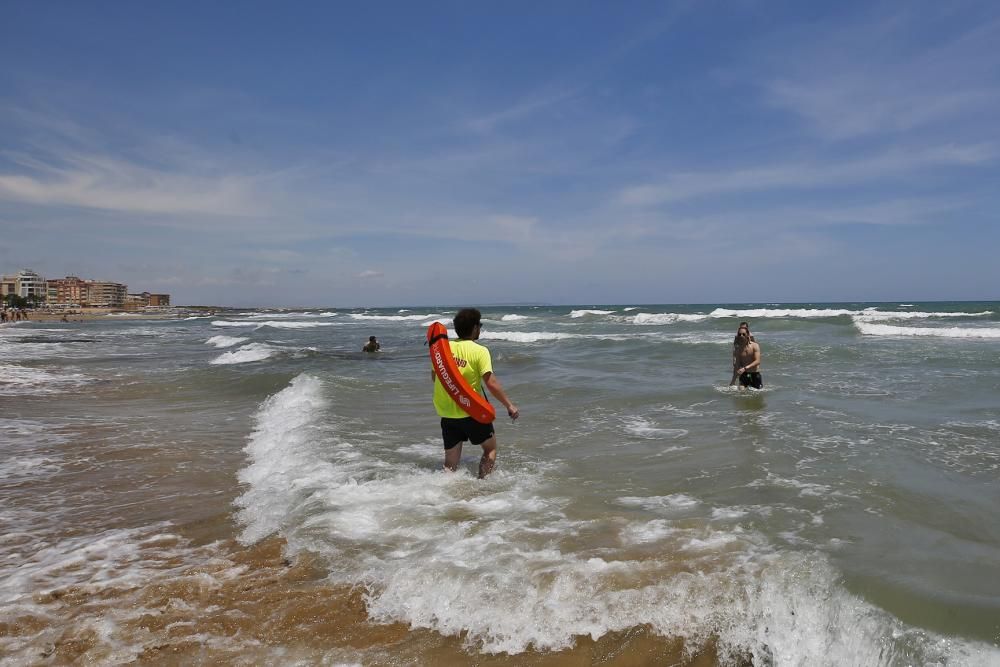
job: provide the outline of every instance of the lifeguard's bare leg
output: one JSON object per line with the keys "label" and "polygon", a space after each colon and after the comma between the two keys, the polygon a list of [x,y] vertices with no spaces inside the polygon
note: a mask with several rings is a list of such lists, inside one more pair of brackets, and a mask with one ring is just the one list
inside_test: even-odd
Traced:
{"label": "lifeguard's bare leg", "polygon": [[450,449],[445,450],[444,468],[449,471],[453,472],[457,470],[461,458],[463,443],[459,443]]}
{"label": "lifeguard's bare leg", "polygon": [[496,462],[497,448],[496,436],[494,435],[482,443],[483,453],[480,461],[478,477],[481,479],[484,478],[491,473]]}

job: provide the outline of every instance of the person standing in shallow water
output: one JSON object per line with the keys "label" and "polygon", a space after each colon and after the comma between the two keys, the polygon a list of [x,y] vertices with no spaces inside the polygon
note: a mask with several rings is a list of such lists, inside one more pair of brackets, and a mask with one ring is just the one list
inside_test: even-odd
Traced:
{"label": "person standing in shallow water", "polygon": [[[442,435],[445,453],[444,468],[450,471],[456,471],[461,458],[463,443],[467,440],[474,445],[480,445],[483,450],[478,473],[479,478],[484,478],[494,469],[497,453],[497,443],[493,424],[481,424],[465,413],[448,393],[432,369],[434,385],[433,402],[437,413],[441,420]],[[490,350],[476,342],[482,329],[480,310],[466,307],[458,312],[453,321],[454,328],[459,340],[449,340],[451,352],[464,379],[479,393],[484,385],[493,396],[503,404],[512,420],[519,418],[519,409],[511,402],[493,371]]]}
{"label": "person standing in shallow water", "polygon": [[376,352],[380,350],[380,344],[374,335],[372,335],[362,349],[365,352],[372,353]]}
{"label": "person standing in shallow water", "polygon": [[739,327],[734,341],[733,364],[733,375],[729,386],[735,386],[738,380],[740,388],[750,387],[761,389],[763,385],[760,369],[761,365],[761,352],[760,347],[751,334],[748,323],[742,322]]}

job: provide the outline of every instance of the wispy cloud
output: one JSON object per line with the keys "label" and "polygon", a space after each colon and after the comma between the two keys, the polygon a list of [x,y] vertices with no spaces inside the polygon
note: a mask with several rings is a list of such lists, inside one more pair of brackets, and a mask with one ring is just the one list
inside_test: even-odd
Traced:
{"label": "wispy cloud", "polygon": [[465,126],[478,133],[487,133],[493,131],[502,125],[524,120],[540,112],[568,101],[581,93],[580,88],[558,90],[539,94],[525,98],[505,108],[466,121]]}
{"label": "wispy cloud", "polygon": [[785,163],[774,166],[697,172],[684,172],[668,176],[659,182],[625,187],[619,193],[618,200],[626,205],[639,206],[652,206],[720,194],[810,188],[834,188],[892,178],[930,168],[975,166],[993,162],[997,156],[997,148],[991,144],[948,145],[912,150],[892,150],[862,158],[824,162]]}
{"label": "wispy cloud", "polygon": [[[960,119],[1000,113],[997,69],[1000,64],[1000,53],[995,46],[1000,39],[1000,21],[993,20],[956,34],[948,32],[949,12],[946,6],[927,8],[930,15],[907,4],[891,14],[871,19],[841,30],[811,35],[811,43],[800,45],[795,59],[784,59],[779,72],[761,82],[768,104],[795,113],[823,138],[836,141],[887,133],[900,133]],[[917,41],[917,35],[936,14],[943,26],[930,43]]]}
{"label": "wispy cloud", "polygon": [[192,174],[188,169],[168,170],[149,167],[108,155],[69,153],[60,155],[30,156],[9,153],[1,154],[9,162],[22,168],[19,173],[0,173],[0,200],[48,206],[68,206],[134,213],[226,215],[250,215],[261,213],[258,195],[260,178],[253,175],[225,173],[212,176]]}

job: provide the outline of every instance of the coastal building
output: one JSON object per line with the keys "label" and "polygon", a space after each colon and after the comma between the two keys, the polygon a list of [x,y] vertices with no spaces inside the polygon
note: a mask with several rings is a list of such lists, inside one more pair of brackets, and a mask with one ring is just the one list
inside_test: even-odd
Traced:
{"label": "coastal building", "polygon": [[124,307],[125,299],[127,292],[127,286],[123,284],[105,281],[88,281],[89,285],[89,305],[97,307],[101,307],[120,308]]}
{"label": "coastal building", "polygon": [[143,292],[138,294],[128,294],[125,299],[125,306],[127,310],[136,310],[148,307],[170,307],[170,294],[155,294],[147,292]]}
{"label": "coastal building", "polygon": [[50,305],[83,306],[89,299],[89,294],[86,282],[80,278],[75,276],[67,276],[66,278],[54,279],[47,281]]}
{"label": "coastal building", "polygon": [[15,275],[5,275],[0,278],[0,297],[5,298],[9,295],[15,295],[36,303],[45,301],[47,295],[46,280],[33,270],[23,269]]}
{"label": "coastal building", "polygon": [[120,308],[124,308],[127,292],[127,285],[106,281],[85,280],[75,276],[66,277],[47,281],[47,291],[50,298],[49,305],[55,305]]}
{"label": "coastal building", "polygon": [[0,276],[0,298],[5,298],[9,295],[17,295],[17,283],[16,276],[2,275],[4,276]]}

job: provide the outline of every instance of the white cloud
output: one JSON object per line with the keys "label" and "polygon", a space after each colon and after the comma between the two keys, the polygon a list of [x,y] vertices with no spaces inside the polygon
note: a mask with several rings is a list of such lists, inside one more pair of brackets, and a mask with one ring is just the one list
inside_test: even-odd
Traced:
{"label": "white cloud", "polygon": [[384,272],[376,270],[364,270],[357,274],[357,278],[363,279],[380,278],[385,276]]}

